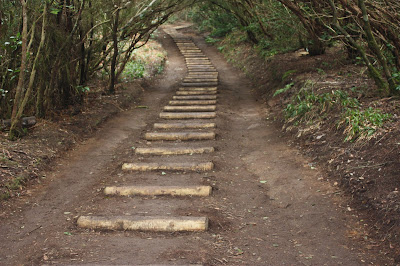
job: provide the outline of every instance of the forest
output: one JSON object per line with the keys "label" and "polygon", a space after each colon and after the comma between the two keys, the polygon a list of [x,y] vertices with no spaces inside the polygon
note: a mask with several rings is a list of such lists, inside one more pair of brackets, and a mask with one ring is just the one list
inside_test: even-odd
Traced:
{"label": "forest", "polygon": [[[167,51],[162,48],[160,37],[167,35],[164,26],[185,24],[182,31],[201,40],[204,48],[214,51],[251,80],[252,84],[247,90],[267,111],[264,118],[283,140],[311,161],[304,166],[309,170],[321,170],[334,191],[331,195],[338,195],[346,201],[345,212],[351,213],[368,234],[354,233],[353,238],[362,237],[371,249],[378,248],[382,256],[390,255],[396,263],[400,263],[400,217],[399,147],[400,143],[400,2],[395,0],[120,0],[0,0],[0,151],[0,202],[28,194],[32,183],[48,182],[42,172],[52,167],[52,163],[82,139],[90,138],[99,125],[116,113],[134,109],[149,111],[148,106],[141,103],[139,93],[145,94],[147,83],[144,73],[147,62],[138,54],[157,58],[157,65],[147,78],[157,79],[168,59]],[[132,78],[144,83],[131,92],[127,89]],[[95,115],[112,106],[114,111],[106,110],[107,118]],[[29,128],[30,118],[39,124]]]}
{"label": "forest", "polygon": [[0,111],[2,119],[11,119],[10,140],[24,135],[21,118],[30,115],[45,119],[51,112],[81,102],[88,89],[86,85],[88,80],[100,75],[107,77],[108,83],[104,92],[111,94],[134,50],[144,45],[156,29],[174,15],[185,10],[190,18],[204,28],[211,30],[211,36],[223,37],[233,31],[242,32],[246,39],[253,44],[262,55],[269,56],[302,47],[306,49],[311,56],[323,54],[327,47],[339,42],[343,43],[349,57],[364,64],[376,85],[376,94],[385,97],[398,95],[400,90],[400,22],[400,2],[393,0],[326,0],[320,1],[292,0],[203,1],[173,0],[163,1],[155,0],[137,1],[45,0],[1,1],[0,12],[0,82],[1,86]]}

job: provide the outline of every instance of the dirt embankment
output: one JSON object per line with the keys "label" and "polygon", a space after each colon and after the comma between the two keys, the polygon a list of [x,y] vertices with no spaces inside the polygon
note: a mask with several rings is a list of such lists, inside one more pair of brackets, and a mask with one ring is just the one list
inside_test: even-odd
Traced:
{"label": "dirt embankment", "polygon": [[[259,57],[249,45],[243,44],[232,47],[224,43],[223,50],[226,58],[233,64],[244,71],[254,84],[254,90],[259,101],[263,101],[269,108],[270,113],[269,118],[275,120],[275,124],[287,133],[288,141],[297,147],[313,161],[311,168],[317,168],[325,171],[329,182],[338,188],[338,192],[348,198],[348,211],[359,217],[360,225],[366,229],[371,248],[383,249],[399,263],[400,257],[400,183],[399,175],[400,167],[400,101],[398,97],[386,98],[382,99],[376,95],[376,89],[372,80],[368,78],[366,68],[347,59],[345,54],[339,47],[331,48],[325,55],[310,57],[303,51],[278,55],[266,60]],[[285,121],[284,109],[292,102],[293,98],[300,90],[306,86],[307,82],[312,86],[311,90],[317,95],[338,90],[345,92],[360,103],[361,108],[365,109],[369,107],[379,109],[384,113],[392,114],[391,119],[378,129],[370,140],[345,141],[346,126],[337,122],[344,117],[336,108],[327,109],[306,121],[300,122]],[[278,96],[273,96],[276,90],[284,88],[288,83],[291,88]]]}

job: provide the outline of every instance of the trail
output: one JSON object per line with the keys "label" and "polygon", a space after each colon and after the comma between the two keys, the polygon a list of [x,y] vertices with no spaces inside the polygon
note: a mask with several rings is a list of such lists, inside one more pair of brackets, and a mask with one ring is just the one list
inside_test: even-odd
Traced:
{"label": "trail", "polygon": [[[214,47],[207,46],[201,38],[193,34],[184,34],[171,27],[165,27],[163,45],[168,51],[169,60],[164,75],[148,88],[140,105],[148,108],[132,109],[107,122],[94,138],[79,146],[60,162],[43,185],[34,189],[31,194],[18,202],[14,212],[3,213],[0,223],[0,265],[191,265],[354,265],[381,264],[372,254],[367,254],[364,247],[349,238],[358,229],[352,216],[348,214],[334,188],[320,180],[323,173],[309,167],[309,162],[294,148],[290,147],[270,120],[265,106],[255,100],[252,94],[250,81],[227,63]],[[103,192],[107,186],[108,196]],[[115,193],[131,195],[109,195]]]}

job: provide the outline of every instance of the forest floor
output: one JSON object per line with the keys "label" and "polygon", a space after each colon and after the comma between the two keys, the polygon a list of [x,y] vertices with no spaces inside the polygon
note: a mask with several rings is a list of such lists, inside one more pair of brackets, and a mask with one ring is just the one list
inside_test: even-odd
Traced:
{"label": "forest floor", "polygon": [[[25,184],[7,184],[7,189],[16,195],[0,204],[0,265],[74,264],[135,265],[168,264],[241,265],[392,265],[394,254],[374,237],[370,238],[371,228],[364,213],[356,208],[344,184],[340,186],[340,175],[332,180],[330,168],[319,162],[328,160],[321,155],[331,152],[316,149],[303,138],[297,139],[281,130],[281,124],[274,119],[278,114],[278,101],[261,101],[260,90],[253,89],[255,78],[249,79],[239,70],[230,65],[216,48],[205,43],[203,38],[188,30],[186,32],[212,61],[220,74],[217,139],[214,144],[218,152],[208,157],[216,164],[216,170],[207,174],[193,173],[184,179],[172,173],[155,173],[149,178],[141,174],[121,173],[121,163],[134,160],[133,147],[152,144],[143,141],[141,137],[158,118],[159,113],[178,87],[186,72],[184,62],[175,44],[167,35],[162,34],[160,39],[168,54],[168,61],[164,73],[145,85],[143,90],[139,85],[119,90],[117,96],[108,96],[89,104],[87,109],[78,111],[72,110],[54,122],[41,122],[31,130],[29,136],[17,142],[2,141],[3,159],[6,163],[15,162],[15,167],[9,164],[3,170],[18,176],[18,170],[36,178],[22,180]],[[76,220],[79,215],[95,213],[114,214],[120,212],[127,213],[208,216],[210,220],[209,232],[193,233],[96,232],[77,228]],[[166,207],[166,197],[123,199],[103,196],[102,191],[105,185],[127,182],[136,183],[160,182],[167,185],[177,181],[211,185],[214,189],[213,196],[205,199],[185,198],[170,198]],[[87,111],[100,116],[84,117]],[[107,115],[101,115],[102,110],[113,110]],[[341,158],[352,155],[346,149]],[[126,105],[115,104],[119,97]],[[330,135],[325,131],[323,142]],[[342,145],[338,138],[334,145]],[[128,106],[128,97],[133,100]]]}

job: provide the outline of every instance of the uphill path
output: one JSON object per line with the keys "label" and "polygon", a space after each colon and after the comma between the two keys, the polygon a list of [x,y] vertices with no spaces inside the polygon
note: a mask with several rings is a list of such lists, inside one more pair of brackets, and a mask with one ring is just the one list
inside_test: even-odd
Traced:
{"label": "uphill path", "polygon": [[15,203],[15,209],[3,211],[0,219],[0,265],[271,265],[352,265],[385,264],[374,254],[369,254],[361,244],[348,238],[359,229],[355,220],[342,206],[342,199],[335,193],[337,189],[322,181],[323,174],[317,169],[310,169],[308,160],[301,156],[299,151],[291,147],[269,119],[267,108],[253,98],[250,81],[241,73],[229,65],[214,47],[208,46],[203,39],[193,34],[181,33],[171,26],[164,26],[162,44],[168,52],[168,60],[164,74],[146,89],[139,108],[124,112],[105,124],[93,138],[78,146],[59,162],[57,166],[48,176],[43,185],[35,187],[30,194]]}

